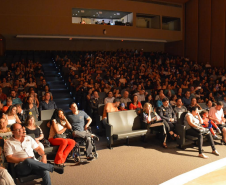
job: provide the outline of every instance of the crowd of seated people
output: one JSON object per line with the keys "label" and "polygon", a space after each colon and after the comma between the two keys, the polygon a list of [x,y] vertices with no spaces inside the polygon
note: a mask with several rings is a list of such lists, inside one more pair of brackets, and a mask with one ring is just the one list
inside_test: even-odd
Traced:
{"label": "crowd of seated people", "polygon": [[[200,103],[206,104],[204,109],[208,110],[215,106],[218,101],[223,101],[223,110],[226,110],[226,69],[213,67],[209,64],[201,64],[197,62],[190,61],[185,58],[171,56],[165,53],[144,52],[143,50],[125,50],[121,49],[114,52],[95,52],[85,53],[74,59],[73,55],[64,57],[56,56],[55,60],[60,67],[66,82],[69,84],[71,92],[75,95],[76,102],[79,108],[89,112],[92,117],[96,116],[91,112],[97,112],[98,103],[107,105],[109,103],[113,103],[115,98],[120,98],[120,105],[114,109],[115,111],[122,110],[142,110],[145,103],[150,103],[156,113],[160,115],[161,119],[165,120],[168,124],[168,130],[172,139],[178,139],[180,136],[175,133],[174,125],[177,121],[175,116],[180,112],[189,111],[196,106],[199,110],[203,109]],[[172,111],[172,115],[165,115],[165,109],[164,102],[169,102],[169,106]],[[95,107],[93,106],[94,94],[98,101],[95,101]],[[164,143],[164,148],[168,147]]]}

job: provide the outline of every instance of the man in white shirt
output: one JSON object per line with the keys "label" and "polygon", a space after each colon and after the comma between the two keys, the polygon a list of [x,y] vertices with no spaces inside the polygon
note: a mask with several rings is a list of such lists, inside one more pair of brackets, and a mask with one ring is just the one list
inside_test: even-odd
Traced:
{"label": "man in white shirt", "polygon": [[126,108],[127,108],[127,104],[128,102],[132,102],[130,98],[129,97],[129,92],[128,91],[124,91],[123,96],[120,100],[121,103],[124,103],[125,107]]}
{"label": "man in white shirt", "polygon": [[[47,164],[47,159],[45,154],[41,147],[36,143],[34,139],[29,136],[24,136],[22,125],[18,123],[16,123],[11,126],[11,130],[13,134],[13,137],[5,141],[4,147],[4,151],[7,161],[11,163],[15,163],[15,169],[17,174],[23,176],[29,175],[32,173],[34,173],[41,176],[43,180],[43,184],[46,185],[51,185],[51,181],[49,173],[54,171],[60,174],[62,174],[64,171],[63,167],[55,166],[51,164]],[[42,157],[41,161],[38,161],[35,157],[33,150],[35,150]]]}
{"label": "man in white shirt", "polygon": [[115,98],[114,96],[113,98],[113,94],[110,90],[108,93],[108,98],[107,96],[104,100],[104,104],[106,105],[108,103],[113,103],[113,102]]}
{"label": "man in white shirt", "polygon": [[222,139],[222,143],[226,144],[226,126],[225,121],[226,121],[224,117],[223,107],[223,103],[219,101],[215,107],[211,107],[209,111],[209,119],[210,119],[215,122],[223,134]]}

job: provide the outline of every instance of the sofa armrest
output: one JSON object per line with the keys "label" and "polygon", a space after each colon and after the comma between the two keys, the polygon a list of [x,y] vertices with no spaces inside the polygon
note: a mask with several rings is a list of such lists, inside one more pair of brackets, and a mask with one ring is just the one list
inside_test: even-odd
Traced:
{"label": "sofa armrest", "polygon": [[113,145],[113,137],[112,139],[113,131],[113,126],[109,124],[104,125],[106,126],[106,133],[107,143],[111,145],[112,143]]}
{"label": "sofa armrest", "polygon": [[179,124],[175,124],[175,128],[176,132],[180,137],[180,139],[177,139],[177,143],[181,146],[185,144],[185,140],[186,130],[186,126]]}

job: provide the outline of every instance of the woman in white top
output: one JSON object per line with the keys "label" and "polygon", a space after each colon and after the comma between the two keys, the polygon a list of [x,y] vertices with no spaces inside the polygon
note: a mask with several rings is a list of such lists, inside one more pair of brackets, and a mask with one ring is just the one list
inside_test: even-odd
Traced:
{"label": "woman in white top", "polygon": [[198,137],[198,143],[199,153],[199,157],[205,158],[205,159],[209,157],[202,153],[203,135],[207,136],[211,145],[212,149],[212,153],[218,156],[220,155],[216,149],[215,148],[214,142],[211,134],[209,130],[209,129],[204,128],[201,124],[203,123],[203,121],[198,112],[198,108],[196,107],[191,107],[191,112],[187,113],[185,116],[184,123],[186,127],[186,134],[191,135],[197,137]]}
{"label": "woman in white top", "polygon": [[66,118],[62,109],[56,109],[53,114],[51,121],[50,131],[49,136],[49,141],[52,145],[59,146],[58,150],[55,157],[54,163],[60,166],[64,166],[64,164],[68,155],[74,147],[75,145],[75,141],[64,137],[64,133],[67,129],[71,130],[72,128],[70,124]]}
{"label": "woman in white top", "polygon": [[8,121],[8,125],[10,126],[15,123],[21,123],[21,122],[18,116],[17,115],[16,111],[17,109],[15,105],[11,105],[6,112],[6,114],[4,114],[5,119],[9,120]]}

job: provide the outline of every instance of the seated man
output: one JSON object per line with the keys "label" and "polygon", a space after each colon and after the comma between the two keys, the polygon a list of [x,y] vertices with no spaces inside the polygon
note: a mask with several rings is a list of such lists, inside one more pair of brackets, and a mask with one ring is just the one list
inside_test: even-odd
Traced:
{"label": "seated man", "polygon": [[163,105],[162,101],[165,97],[165,94],[164,96],[163,92],[159,94],[159,98],[156,103],[157,108],[158,107],[161,107]]}
{"label": "seated man", "polygon": [[[92,156],[92,152],[93,146],[92,148],[91,138],[93,138],[97,140],[99,140],[99,138],[93,134],[92,135],[89,131],[88,133],[88,128],[92,121],[92,120],[84,111],[80,110],[78,110],[76,103],[72,102],[69,106],[72,112],[67,115],[67,118],[69,122],[72,126],[73,133],[73,137],[77,138],[81,138],[85,139],[86,143],[86,149],[87,159],[90,160],[94,158],[93,154]],[[87,122],[85,125],[85,120],[87,120]]]}
{"label": "seated man", "polygon": [[223,134],[221,142],[222,144],[226,144],[226,123],[225,125],[226,119],[224,117],[223,107],[223,103],[219,101],[218,101],[215,107],[210,108],[209,113],[209,119],[216,123],[219,128]]}
{"label": "seated man", "polygon": [[104,125],[108,124],[107,117],[107,113],[112,112],[120,111],[118,109],[118,108],[120,104],[120,100],[117,98],[115,99],[114,99],[113,103],[107,103],[104,107],[102,119]]}
{"label": "seated man", "polygon": [[185,107],[188,107],[191,103],[191,96],[190,91],[186,91],[185,95],[182,99],[182,101]]}
{"label": "seated man", "polygon": [[113,94],[111,90],[110,92],[109,90],[108,95],[104,100],[104,104],[106,105],[108,103],[113,103],[113,102],[115,98],[114,96],[113,98]]}
{"label": "seated man", "polygon": [[56,103],[55,102],[50,100],[50,93],[48,92],[46,92],[44,98],[45,98],[44,101],[41,101],[39,107],[39,112],[41,113],[42,110],[46,110],[57,109]]}
{"label": "seated man", "polygon": [[[22,104],[22,102],[20,98],[18,98],[16,93],[15,90],[11,90],[11,95],[10,93],[12,100],[12,105],[17,104]],[[7,103],[6,99],[5,101],[4,99],[3,104],[6,105]]]}
{"label": "seated man", "polygon": [[132,101],[131,100],[129,97],[129,92],[128,91],[124,91],[123,96],[120,100],[121,103],[124,103],[125,107],[126,110],[127,108],[127,103]]}
{"label": "seated man", "polygon": [[24,123],[25,121],[25,113],[20,104],[16,104],[17,111],[17,115],[21,122]]}
{"label": "seated man", "polygon": [[[34,139],[29,136],[24,136],[22,125],[18,123],[16,123],[11,126],[11,130],[13,134],[13,137],[5,141],[4,147],[4,151],[7,161],[11,163],[15,163],[15,169],[17,174],[23,176],[29,175],[32,173],[34,173],[41,176],[43,180],[43,184],[47,185],[51,185],[51,181],[49,173],[54,171],[60,174],[64,173],[64,169],[65,168],[50,164],[47,164],[47,160],[46,156],[44,152]],[[33,150],[35,150],[42,157],[41,161],[38,161],[35,157]]]}
{"label": "seated man", "polygon": [[187,109],[184,105],[183,107],[182,99],[180,98],[178,98],[176,102],[176,108],[175,106],[174,110],[176,114],[176,115],[180,112],[187,112]]}

